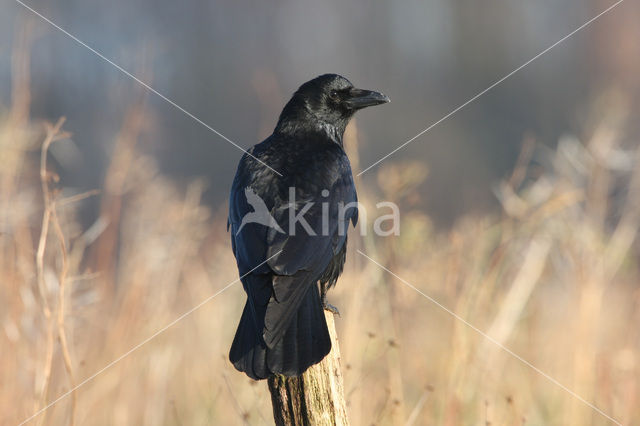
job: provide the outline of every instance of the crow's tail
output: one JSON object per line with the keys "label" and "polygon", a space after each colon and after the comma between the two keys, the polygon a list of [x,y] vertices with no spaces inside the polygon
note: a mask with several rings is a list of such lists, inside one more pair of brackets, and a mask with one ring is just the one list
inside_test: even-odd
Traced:
{"label": "crow's tail", "polygon": [[[275,374],[281,374],[287,376],[297,376],[303,373],[307,368],[323,359],[329,352],[331,348],[331,343],[317,284],[313,285],[306,294],[298,310],[280,341],[271,348],[267,347],[262,336],[264,328],[264,318],[267,303],[261,304],[249,295],[230,352],[229,357],[235,368],[246,373],[250,377],[256,380],[267,378]],[[251,277],[255,279],[271,279],[266,277]]]}

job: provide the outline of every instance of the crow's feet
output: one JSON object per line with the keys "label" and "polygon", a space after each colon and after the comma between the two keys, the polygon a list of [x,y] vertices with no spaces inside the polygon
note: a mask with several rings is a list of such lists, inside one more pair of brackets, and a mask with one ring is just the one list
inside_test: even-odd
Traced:
{"label": "crow's feet", "polygon": [[333,313],[334,314],[339,316],[340,318],[340,313],[337,307],[336,307],[332,305],[327,302],[326,297],[323,301],[323,309]]}

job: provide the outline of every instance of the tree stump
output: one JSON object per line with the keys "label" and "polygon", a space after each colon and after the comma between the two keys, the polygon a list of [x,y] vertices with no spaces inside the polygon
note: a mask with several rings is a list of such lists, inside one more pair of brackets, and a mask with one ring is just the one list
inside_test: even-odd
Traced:
{"label": "tree stump", "polygon": [[331,312],[325,311],[326,318],[332,344],[332,348],[329,354],[319,363],[310,367],[303,375],[296,377],[275,376],[268,379],[268,384],[271,395],[274,417],[277,426],[308,426],[348,426],[342,374],[340,364],[340,354],[333,315]]}

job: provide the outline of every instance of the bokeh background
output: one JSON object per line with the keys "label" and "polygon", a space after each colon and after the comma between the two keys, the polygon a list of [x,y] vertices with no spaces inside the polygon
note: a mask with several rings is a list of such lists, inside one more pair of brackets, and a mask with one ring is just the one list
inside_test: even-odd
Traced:
{"label": "bokeh background", "polygon": [[[350,418],[354,425],[384,424],[601,425],[614,423],[503,351],[354,251],[363,251],[625,425],[640,423],[640,275],[636,237],[640,220],[640,124],[640,4],[626,1],[356,180],[361,199],[373,214],[377,201],[396,201],[403,211],[400,237],[351,236],[347,268],[331,298],[344,314],[337,322]],[[0,9],[0,424],[17,424],[237,278],[226,228],[226,199],[240,151],[17,3],[7,0]],[[246,149],[270,133],[287,98],[302,82],[325,72],[341,73],[359,87],[384,91],[393,103],[361,112],[347,131],[346,146],[357,173],[614,3],[602,1],[512,1],[302,2],[38,1],[26,3]],[[244,302],[242,287],[236,284],[36,418],[32,424],[268,424],[272,421],[267,385],[250,381],[231,367],[225,358]]]}

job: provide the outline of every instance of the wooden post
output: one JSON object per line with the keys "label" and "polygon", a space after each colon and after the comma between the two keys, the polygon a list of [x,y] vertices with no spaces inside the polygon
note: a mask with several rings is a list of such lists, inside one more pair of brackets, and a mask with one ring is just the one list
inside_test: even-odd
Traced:
{"label": "wooden post", "polygon": [[331,312],[325,311],[325,315],[332,343],[332,348],[329,354],[319,363],[311,367],[302,375],[298,377],[275,376],[268,379],[268,384],[271,395],[275,424],[279,426],[305,426],[309,425],[318,426],[348,426],[344,394],[343,381],[340,364],[340,354],[333,315]]}

